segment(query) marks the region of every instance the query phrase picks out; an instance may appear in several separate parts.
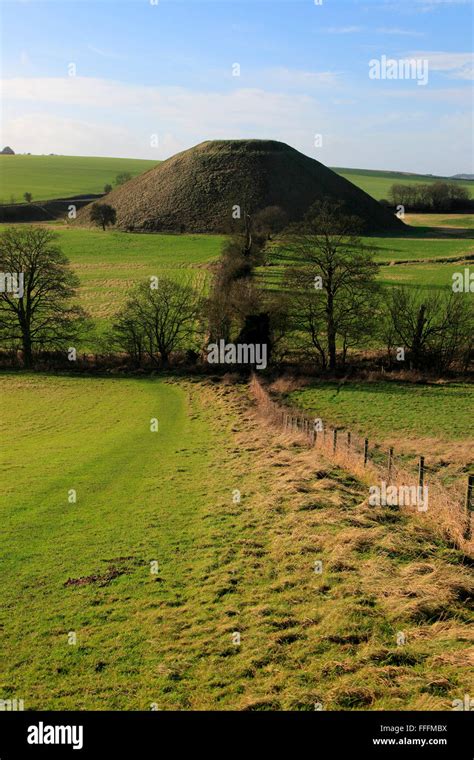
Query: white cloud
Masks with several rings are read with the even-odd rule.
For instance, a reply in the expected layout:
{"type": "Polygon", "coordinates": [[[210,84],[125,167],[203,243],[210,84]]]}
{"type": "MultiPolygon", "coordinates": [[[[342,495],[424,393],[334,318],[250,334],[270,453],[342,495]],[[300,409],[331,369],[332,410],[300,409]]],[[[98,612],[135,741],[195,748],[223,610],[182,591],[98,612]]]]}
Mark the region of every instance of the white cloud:
{"type": "Polygon", "coordinates": [[[419,51],[409,55],[417,58],[428,59],[430,71],[446,72],[450,79],[473,80],[474,62],[474,53],[470,52],[444,52],[438,51],[434,52],[428,51],[419,51]]]}
{"type": "Polygon", "coordinates": [[[319,72],[291,69],[284,67],[276,67],[265,70],[256,76],[255,79],[259,85],[267,83],[280,86],[289,87],[303,87],[307,89],[327,85],[334,86],[339,81],[339,73],[332,71],[323,71],[319,72]]]}
{"type": "Polygon", "coordinates": [[[362,32],[365,28],[362,26],[346,26],[344,27],[331,27],[324,30],[328,33],[335,34],[349,34],[362,32]]]}
{"type": "Polygon", "coordinates": [[[417,37],[424,36],[424,33],[419,31],[402,29],[400,28],[387,28],[383,27],[385,28],[380,28],[376,29],[376,33],[398,36],[410,36],[417,37]]]}
{"type": "Polygon", "coordinates": [[[125,57],[122,55],[88,44],[87,47],[90,51],[99,56],[103,58],[117,60],[125,60],[125,57]]]}
{"type": "MultiPolygon", "coordinates": [[[[423,97],[401,88],[387,91],[388,102],[400,104],[383,115],[376,105],[384,95],[369,88],[358,94],[364,109],[353,107],[353,87],[341,83],[337,92],[328,97],[327,84],[322,84],[324,98],[320,98],[318,89],[285,87],[270,91],[262,86],[250,88],[238,87],[222,92],[206,90],[197,91],[181,87],[152,87],[84,77],[36,79],[18,78],[4,82],[4,112],[2,142],[19,152],[164,158],[207,139],[258,138],[281,140],[328,165],[395,169],[446,174],[471,170],[469,141],[467,88],[459,87],[423,93],[423,97]],[[445,100],[457,107],[448,124],[424,110],[425,98],[445,100]],[[314,134],[323,135],[323,148],[314,148],[314,134]],[[447,128],[453,139],[447,152],[444,148],[447,128]],[[150,137],[158,134],[159,148],[152,148],[150,137]]],[[[288,72],[279,70],[280,78],[300,82],[324,81],[324,72],[288,72]]]]}

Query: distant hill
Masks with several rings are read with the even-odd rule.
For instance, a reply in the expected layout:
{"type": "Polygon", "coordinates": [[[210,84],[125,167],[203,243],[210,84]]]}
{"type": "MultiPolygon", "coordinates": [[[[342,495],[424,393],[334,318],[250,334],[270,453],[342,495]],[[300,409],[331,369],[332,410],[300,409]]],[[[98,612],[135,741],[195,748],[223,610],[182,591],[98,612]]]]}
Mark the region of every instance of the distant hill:
{"type": "MultiPolygon", "coordinates": [[[[118,228],[149,231],[221,232],[227,230],[232,221],[232,210],[240,205],[242,214],[246,207],[254,212],[269,206],[279,206],[286,212],[290,221],[299,221],[315,202],[326,198],[343,201],[349,211],[362,219],[367,232],[401,229],[403,225],[395,216],[354,185],[319,162],[280,142],[268,140],[219,140],[207,141],[167,159],[145,173],[114,189],[104,200],[116,209],[118,228]]],[[[78,223],[88,223],[89,209],[86,205],[78,214],[78,223]]]]}
{"type": "Polygon", "coordinates": [[[103,192],[105,183],[113,185],[117,174],[128,171],[133,177],[155,165],[157,161],[136,159],[67,156],[5,155],[0,155],[0,202],[7,203],[13,198],[18,202],[22,202],[24,193],[31,192],[34,201],[103,192]]]}
{"type": "Polygon", "coordinates": [[[15,155],[15,153],[11,147],[7,146],[5,146],[1,152],[0,153],[0,154],[5,155],[15,155]]]}
{"type": "Polygon", "coordinates": [[[474,182],[469,180],[471,175],[461,176],[459,178],[449,177],[444,177],[433,175],[421,175],[416,173],[375,170],[371,170],[344,168],[333,168],[333,170],[353,183],[378,200],[387,199],[391,185],[395,183],[408,184],[426,184],[438,181],[452,181],[460,182],[468,191],[471,197],[474,197],[474,182]]]}
{"type": "Polygon", "coordinates": [[[451,179],[472,180],[474,180],[474,174],[456,174],[451,177],[451,179]]]}

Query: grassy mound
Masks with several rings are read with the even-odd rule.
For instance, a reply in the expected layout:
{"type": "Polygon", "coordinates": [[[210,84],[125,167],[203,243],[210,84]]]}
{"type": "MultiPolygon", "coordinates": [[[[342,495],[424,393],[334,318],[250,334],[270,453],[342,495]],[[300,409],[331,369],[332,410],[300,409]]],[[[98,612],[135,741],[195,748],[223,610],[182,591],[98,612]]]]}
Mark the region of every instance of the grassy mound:
{"type": "MultiPolygon", "coordinates": [[[[207,141],[174,156],[111,192],[104,200],[117,210],[117,227],[128,230],[214,232],[226,230],[232,221],[232,213],[235,206],[255,212],[268,206],[278,205],[286,211],[291,221],[299,221],[315,201],[325,198],[343,201],[350,212],[362,217],[367,232],[402,229],[402,223],[364,192],[317,161],[302,154],[284,143],[262,140],[234,140],[230,141],[207,141]]],[[[86,207],[77,216],[82,223],[88,223],[90,209],[86,207]]]]}

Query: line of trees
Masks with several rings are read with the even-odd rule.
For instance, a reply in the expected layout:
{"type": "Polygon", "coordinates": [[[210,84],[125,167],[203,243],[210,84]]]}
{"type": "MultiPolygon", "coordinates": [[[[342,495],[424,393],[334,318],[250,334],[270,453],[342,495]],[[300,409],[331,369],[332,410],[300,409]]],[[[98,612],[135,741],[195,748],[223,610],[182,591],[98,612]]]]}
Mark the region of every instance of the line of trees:
{"type": "MultiPolygon", "coordinates": [[[[135,366],[147,365],[168,367],[178,352],[194,363],[209,343],[266,344],[268,362],[311,362],[315,367],[332,372],[347,366],[352,350],[374,351],[375,356],[385,345],[388,363],[403,361],[406,367],[444,372],[455,366],[468,369],[473,351],[474,318],[472,300],[469,293],[408,287],[381,288],[373,251],[360,237],[361,221],[345,213],[342,206],[319,202],[301,224],[281,230],[283,215],[274,209],[258,215],[247,212],[227,239],[207,293],[188,278],[178,282],[165,278],[152,278],[133,287],[114,320],[105,341],[107,353],[126,354],[135,366]],[[265,264],[266,246],[277,230],[279,254],[287,265],[279,290],[261,287],[255,266],[265,264]]],[[[24,366],[31,367],[40,351],[63,351],[86,342],[92,322],[77,302],[78,279],[57,244],[57,235],[44,227],[20,227],[7,228],[0,239],[0,348],[22,352],[24,366]],[[13,281],[21,272],[22,282],[13,281]]]]}
{"type": "Polygon", "coordinates": [[[391,187],[389,193],[389,200],[392,206],[402,206],[408,211],[448,213],[455,211],[472,211],[474,207],[474,202],[471,200],[467,189],[458,183],[438,181],[427,184],[418,184],[414,183],[406,184],[395,183],[391,187]]]}
{"type": "Polygon", "coordinates": [[[358,219],[345,214],[343,208],[333,204],[323,203],[315,206],[305,224],[288,234],[285,255],[295,263],[286,273],[288,321],[292,347],[298,346],[301,355],[316,359],[323,370],[327,368],[332,371],[346,365],[350,348],[375,350],[380,344],[385,345],[390,365],[395,360],[402,361],[407,368],[446,371],[456,364],[468,369],[473,348],[474,318],[473,305],[468,293],[455,293],[451,290],[434,292],[424,287],[403,287],[382,288],[376,279],[377,269],[373,250],[362,241],[358,234],[361,228],[358,219]]]}

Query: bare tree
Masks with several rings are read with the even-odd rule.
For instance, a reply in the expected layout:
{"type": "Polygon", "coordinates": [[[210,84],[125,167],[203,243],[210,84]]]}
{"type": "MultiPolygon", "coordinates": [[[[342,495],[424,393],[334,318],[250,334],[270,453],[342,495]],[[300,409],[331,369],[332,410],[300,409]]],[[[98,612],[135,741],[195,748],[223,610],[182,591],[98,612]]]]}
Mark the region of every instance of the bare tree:
{"type": "Polygon", "coordinates": [[[271,240],[272,236],[281,232],[288,224],[288,215],[280,206],[268,206],[260,211],[254,216],[253,223],[256,232],[271,240]]]}
{"type": "Polygon", "coordinates": [[[441,371],[447,369],[457,360],[464,362],[471,346],[474,323],[472,306],[467,294],[439,291],[432,292],[423,288],[409,288],[401,286],[391,289],[386,295],[384,333],[388,343],[397,344],[407,350],[409,362],[413,368],[418,369],[432,366],[441,371]]]}
{"type": "Polygon", "coordinates": [[[334,371],[336,366],[338,338],[344,343],[345,351],[372,328],[374,306],[378,289],[375,281],[377,266],[373,260],[373,251],[362,242],[358,234],[361,228],[361,222],[357,217],[346,215],[341,205],[322,201],[314,206],[304,224],[294,230],[287,236],[286,253],[297,265],[287,274],[287,284],[293,288],[294,306],[293,313],[296,327],[307,332],[320,356],[323,365],[334,371]]]}
{"type": "Polygon", "coordinates": [[[128,354],[132,361],[137,367],[141,366],[147,342],[146,330],[141,318],[141,313],[137,306],[136,301],[132,298],[127,302],[123,308],[116,316],[111,328],[109,335],[110,341],[113,347],[128,354]]]}
{"type": "Polygon", "coordinates": [[[130,345],[136,358],[143,348],[153,362],[158,363],[158,357],[164,367],[169,365],[170,356],[173,351],[191,348],[196,341],[202,305],[202,299],[188,283],[179,283],[167,278],[160,278],[156,288],[149,283],[142,283],[135,288],[117,320],[115,335],[116,339],[126,351],[130,351],[130,345]]]}
{"type": "Polygon", "coordinates": [[[64,349],[79,338],[87,316],[80,307],[71,305],[71,299],[75,296],[79,281],[71,269],[68,260],[56,244],[58,236],[45,228],[27,226],[9,228],[0,236],[0,272],[8,274],[15,284],[14,288],[5,287],[5,280],[0,291],[0,339],[3,344],[22,348],[25,368],[33,366],[33,349],[64,349]]]}

